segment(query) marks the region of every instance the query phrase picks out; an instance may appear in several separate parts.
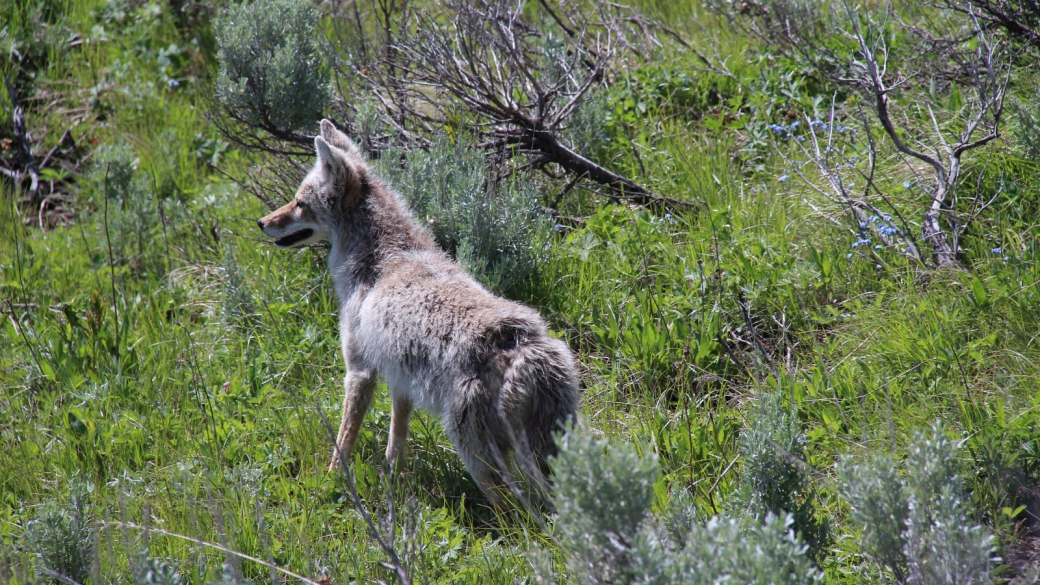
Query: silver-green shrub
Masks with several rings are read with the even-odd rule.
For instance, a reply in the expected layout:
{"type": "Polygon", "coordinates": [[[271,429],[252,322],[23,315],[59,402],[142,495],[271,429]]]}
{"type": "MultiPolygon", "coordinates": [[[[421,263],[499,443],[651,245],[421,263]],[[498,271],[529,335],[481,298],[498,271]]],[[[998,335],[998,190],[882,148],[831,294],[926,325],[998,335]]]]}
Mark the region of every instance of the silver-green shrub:
{"type": "Polygon", "coordinates": [[[852,519],[862,527],[861,547],[873,560],[887,569],[896,582],[918,585],[964,585],[990,582],[990,572],[993,562],[994,538],[972,519],[972,510],[956,473],[957,444],[947,438],[942,424],[936,423],[929,434],[917,433],[908,451],[905,475],[899,475],[890,457],[879,457],[870,465],[855,465],[845,458],[838,467],[843,495],[852,509],[852,519]]]}
{"type": "Polygon", "coordinates": [[[146,551],[139,554],[136,563],[132,566],[135,585],[180,585],[186,582],[175,566],[169,563],[150,557],[146,551]]]}
{"type": "Polygon", "coordinates": [[[491,289],[510,297],[518,294],[535,278],[549,232],[549,224],[544,216],[537,214],[538,198],[534,187],[527,182],[507,179],[497,182],[491,180],[482,151],[471,147],[461,140],[454,144],[446,138],[440,138],[426,151],[399,152],[389,151],[377,161],[378,170],[408,202],[419,218],[429,226],[440,246],[453,256],[476,278],[491,289]]]}
{"type": "Polygon", "coordinates": [[[597,439],[590,434],[573,430],[561,438],[559,454],[553,462],[555,489],[554,499],[558,513],[555,525],[556,536],[568,554],[568,568],[577,575],[583,575],[586,582],[607,583],[617,582],[629,569],[629,554],[641,525],[653,502],[653,487],[659,472],[656,457],[641,458],[632,446],[623,444],[611,448],[606,439],[597,439]]]}
{"type": "MultiPolygon", "coordinates": [[[[564,555],[569,571],[582,583],[652,583],[664,585],[734,583],[761,584],[813,584],[822,578],[792,527],[793,517],[768,514],[761,521],[749,522],[715,517],[704,524],[698,521],[691,501],[677,493],[673,494],[663,520],[652,514],[653,488],[659,474],[656,457],[641,458],[631,445],[610,446],[579,429],[573,429],[560,440],[560,453],[552,462],[554,477],[554,500],[558,513],[554,526],[554,537],[564,555]]],[[[553,576],[544,556],[535,556],[532,563],[537,582],[551,582],[553,576]]]]}
{"type": "MultiPolygon", "coordinates": [[[[712,518],[705,526],[695,525],[687,537],[687,547],[675,553],[664,579],[655,579],[656,582],[689,585],[712,585],[718,583],[746,583],[750,584],[791,585],[818,582],[822,577],[807,554],[807,546],[798,539],[793,529],[791,516],[780,517],[770,514],[760,522],[747,524],[734,519],[712,518]]],[[[667,547],[658,547],[662,552],[667,547]]]]}
{"type": "Polygon", "coordinates": [[[258,0],[252,3],[230,4],[227,15],[214,21],[220,68],[216,81],[215,97],[228,115],[251,126],[275,132],[288,132],[305,127],[313,127],[328,102],[330,93],[328,74],[321,56],[316,29],[319,15],[313,3],[295,0],[258,0]]]}
{"type": "Polygon", "coordinates": [[[136,270],[145,270],[148,257],[154,251],[150,245],[153,238],[162,231],[157,202],[152,191],[152,183],[142,177],[138,170],[139,161],[130,145],[121,140],[101,147],[97,150],[85,187],[103,196],[94,200],[96,217],[105,231],[105,245],[111,244],[112,262],[117,265],[129,265],[136,270]]]}
{"type": "Polygon", "coordinates": [[[1016,116],[1015,136],[1018,143],[1028,158],[1035,161],[1040,159],[1040,104],[1035,99],[1031,102],[1012,102],[1010,109],[1016,116]]]}
{"type": "Polygon", "coordinates": [[[760,522],[770,516],[781,517],[791,514],[794,529],[808,546],[818,561],[829,541],[828,523],[816,516],[814,505],[815,495],[812,491],[804,470],[804,447],[806,438],[797,419],[783,404],[781,395],[776,391],[758,396],[748,415],[749,423],[739,437],[739,452],[742,465],[739,486],[730,503],[731,512],[737,516],[743,515],[760,522]]]}
{"type": "Polygon", "coordinates": [[[90,574],[95,552],[93,547],[94,535],[88,502],[91,485],[76,481],[71,485],[68,501],[63,505],[53,501],[44,504],[36,518],[28,523],[23,534],[23,542],[28,550],[32,551],[40,561],[45,573],[59,575],[63,578],[54,578],[55,583],[69,580],[84,584],[90,574]]]}
{"type": "Polygon", "coordinates": [[[230,241],[226,241],[222,254],[222,303],[221,312],[225,322],[232,326],[247,327],[254,324],[257,309],[244,275],[234,253],[234,249],[230,241]]]}

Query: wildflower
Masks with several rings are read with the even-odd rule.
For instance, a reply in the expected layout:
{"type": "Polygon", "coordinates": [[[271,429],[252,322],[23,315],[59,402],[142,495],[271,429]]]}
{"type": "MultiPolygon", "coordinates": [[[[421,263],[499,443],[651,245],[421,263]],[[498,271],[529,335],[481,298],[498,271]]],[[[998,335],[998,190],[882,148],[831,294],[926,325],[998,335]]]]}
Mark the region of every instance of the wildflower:
{"type": "Polygon", "coordinates": [[[784,174],[777,180],[782,183],[787,181],[788,179],[789,178],[787,174],[784,174]]]}
{"type": "Polygon", "coordinates": [[[168,82],[169,87],[174,88],[178,87],[181,84],[175,79],[170,79],[168,82]]]}
{"type": "Polygon", "coordinates": [[[911,187],[911,183],[908,181],[907,181],[903,183],[903,187],[907,189],[908,189],[911,187]]]}
{"type": "Polygon", "coordinates": [[[846,256],[847,259],[851,259],[853,255],[852,253],[848,253],[846,256]]]}
{"type": "Polygon", "coordinates": [[[1001,254],[1002,252],[1002,248],[998,247],[995,247],[990,250],[991,253],[996,254],[1001,254]]]}
{"type": "Polygon", "coordinates": [[[794,121],[789,125],[789,129],[792,130],[793,130],[796,128],[800,125],[800,122],[798,121],[794,121]]]}
{"type": "Polygon", "coordinates": [[[883,267],[880,264],[876,264],[875,267],[875,268],[879,270],[883,267]]]}
{"type": "Polygon", "coordinates": [[[879,245],[875,245],[874,248],[875,250],[879,250],[883,249],[884,246],[881,244],[877,244],[879,245]]]}

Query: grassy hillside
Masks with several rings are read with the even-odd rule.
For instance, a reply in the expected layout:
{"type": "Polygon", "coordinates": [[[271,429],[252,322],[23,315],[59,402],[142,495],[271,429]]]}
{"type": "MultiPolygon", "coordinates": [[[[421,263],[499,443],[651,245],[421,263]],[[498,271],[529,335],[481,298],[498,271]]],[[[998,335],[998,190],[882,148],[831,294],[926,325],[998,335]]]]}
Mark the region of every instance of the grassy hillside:
{"type": "MultiPolygon", "coordinates": [[[[999,139],[965,154],[957,188],[974,223],[961,234],[954,265],[937,266],[920,234],[921,197],[929,169],[900,153],[871,115],[871,102],[828,78],[821,64],[753,31],[745,17],[693,2],[638,3],[661,42],[620,54],[568,123],[568,140],[594,161],[683,206],[613,203],[595,183],[583,182],[552,206],[569,177],[555,181],[510,161],[503,191],[523,205],[558,208],[534,220],[523,280],[509,283],[492,267],[481,273],[485,283],[537,308],[574,350],[583,370],[582,433],[635,453],[631,469],[657,458],[660,474],[645,470],[654,518],[665,519],[680,503],[695,526],[712,517],[754,517],[764,493],[783,493],[814,564],[830,583],[895,582],[900,576],[882,567],[838,463],[871,464],[879,454],[894,458],[899,477],[916,477],[914,437],[933,428],[960,445],[949,465],[964,493],[964,524],[994,536],[992,581],[1023,578],[1036,558],[1040,512],[1040,247],[1040,164],[1031,133],[1038,86],[1032,45],[1015,45],[999,139]],[[861,220],[827,195],[830,183],[808,146],[829,135],[858,190],[865,184],[866,136],[876,141],[871,175],[894,209],[861,220]],[[925,260],[913,258],[905,242],[878,240],[885,213],[903,213],[925,260]],[[790,481],[761,488],[777,465],[790,481]],[[829,526],[811,543],[812,526],[829,526]]],[[[256,195],[284,202],[308,155],[275,157],[233,139],[247,134],[284,145],[257,129],[229,132],[213,92],[221,71],[213,22],[228,8],[221,2],[11,0],[0,7],[1,70],[11,88],[0,97],[0,152],[5,169],[25,169],[12,96],[21,105],[43,191],[34,198],[10,177],[0,179],[0,582],[158,583],[174,567],[184,582],[294,582],[297,574],[323,584],[395,580],[374,528],[417,582],[502,583],[582,580],[566,544],[566,529],[523,513],[492,509],[468,475],[437,420],[421,412],[412,419],[406,471],[392,476],[382,462],[389,423],[389,395],[381,386],[362,431],[352,469],[359,501],[344,476],[328,474],[329,430],[338,420],[344,370],[337,333],[337,304],[325,266],[326,247],[277,250],[254,226],[267,209],[256,195]]],[[[455,189],[452,178],[429,179],[436,168],[456,168],[467,113],[435,130],[447,139],[421,149],[392,144],[376,166],[402,190],[455,189]]],[[[968,98],[953,85],[932,90],[939,121],[955,126],[968,98]]],[[[367,120],[364,89],[342,90],[325,114],[367,120]]],[[[322,51],[337,52],[335,24],[350,7],[321,4],[322,51]]],[[[524,8],[532,22],[552,25],[539,2],[524,8]]],[[[423,215],[461,211],[424,202],[423,215]]],[[[930,117],[920,108],[907,114],[907,127],[930,117]]],[[[913,46],[893,32],[893,55],[913,46]]],[[[364,136],[392,136],[373,120],[364,136]]],[[[345,83],[350,77],[332,66],[326,75],[345,83]]],[[[911,19],[915,4],[892,9],[911,19]]],[[[476,169],[476,190],[490,182],[476,169]]],[[[856,13],[883,10],[871,2],[856,13]]]]}

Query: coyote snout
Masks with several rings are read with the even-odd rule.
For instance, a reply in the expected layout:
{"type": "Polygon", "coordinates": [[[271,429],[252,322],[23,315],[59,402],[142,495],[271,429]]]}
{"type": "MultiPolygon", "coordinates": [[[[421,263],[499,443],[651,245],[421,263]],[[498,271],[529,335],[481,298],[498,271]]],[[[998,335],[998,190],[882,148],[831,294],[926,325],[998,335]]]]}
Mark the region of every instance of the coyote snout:
{"type": "Polygon", "coordinates": [[[530,471],[537,486],[547,470],[547,459],[557,451],[552,435],[577,414],[577,370],[567,345],[549,335],[545,323],[534,310],[491,294],[444,254],[395,193],[375,175],[353,142],[326,120],[321,121],[321,135],[315,138],[317,161],[291,202],[258,221],[259,227],[281,247],[295,247],[323,240],[333,243],[328,263],[340,304],[340,333],[347,370],[343,412],[330,470],[351,453],[379,375],[388,385],[391,397],[391,425],[386,457],[393,463],[403,451],[412,406],[421,407],[440,417],[469,472],[488,495],[496,500],[500,487],[513,481],[511,469],[530,471]]]}

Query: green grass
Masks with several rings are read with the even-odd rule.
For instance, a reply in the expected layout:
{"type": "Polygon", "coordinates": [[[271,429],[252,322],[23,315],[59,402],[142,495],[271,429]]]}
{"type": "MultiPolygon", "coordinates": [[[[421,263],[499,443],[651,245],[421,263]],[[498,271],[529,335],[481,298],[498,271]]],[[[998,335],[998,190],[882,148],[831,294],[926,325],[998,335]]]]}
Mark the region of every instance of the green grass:
{"type": "MultiPolygon", "coordinates": [[[[752,40],[722,29],[720,46],[741,86],[697,70],[688,54],[641,66],[602,95],[605,143],[597,143],[598,157],[664,195],[702,202],[695,210],[670,217],[575,196],[572,211],[587,216],[584,226],[556,237],[530,299],[575,348],[584,373],[583,420],[593,431],[659,454],[663,473],[655,489],[661,507],[672,490],[688,490],[702,513],[722,512],[740,474],[737,441],[754,394],[775,388],[796,411],[807,433],[806,463],[837,538],[822,566],[831,582],[863,582],[862,560],[834,483],[839,455],[902,450],[913,434],[939,419],[965,440],[963,473],[981,521],[996,532],[1005,558],[1018,541],[1040,476],[1040,355],[1035,338],[1040,302],[1036,215],[1039,170],[1008,142],[977,173],[1013,174],[1022,186],[984,219],[987,237],[969,241],[965,269],[930,274],[891,254],[881,264],[850,249],[854,239],[812,211],[813,193],[795,180],[779,181],[786,169],[763,128],[791,108],[811,111],[820,98],[797,65],[770,57],[752,40]]],[[[73,127],[76,140],[92,149],[123,143],[134,183],[106,201],[106,169],[97,164],[76,179],[76,223],[47,231],[26,224],[8,189],[0,206],[0,555],[26,561],[22,531],[48,501],[65,502],[73,482],[87,482],[95,520],[128,522],[233,548],[314,578],[325,575],[336,583],[394,579],[338,477],[326,475],[329,439],[324,419],[338,420],[344,369],[337,334],[337,305],[319,249],[286,252],[263,242],[253,223],[265,208],[210,166],[240,177],[263,160],[223,144],[205,116],[214,65],[206,16],[186,25],[166,4],[56,3],[54,22],[90,41],[70,47],[47,36],[23,91],[53,94],[69,106],[29,109],[30,126],[73,127]]],[[[381,461],[389,419],[388,393],[380,388],[360,438],[353,465],[362,499],[381,516],[388,514],[386,486],[391,484],[398,520],[397,545],[423,548],[409,562],[432,582],[512,583],[529,573],[526,550],[553,547],[536,525],[491,511],[434,419],[421,413],[412,420],[408,471],[386,484],[381,461]]],[[[223,552],[152,531],[148,554],[175,561],[191,583],[220,577],[223,552]]],[[[132,556],[145,545],[140,531],[110,524],[99,535],[100,570],[107,582],[128,581],[132,556]]],[[[688,23],[689,4],[669,2],[660,16],[703,43],[705,31],[688,23]]],[[[17,0],[5,8],[13,32],[31,30],[37,2],[17,0]]],[[[241,560],[246,577],[269,582],[267,567],[241,560]]]]}

